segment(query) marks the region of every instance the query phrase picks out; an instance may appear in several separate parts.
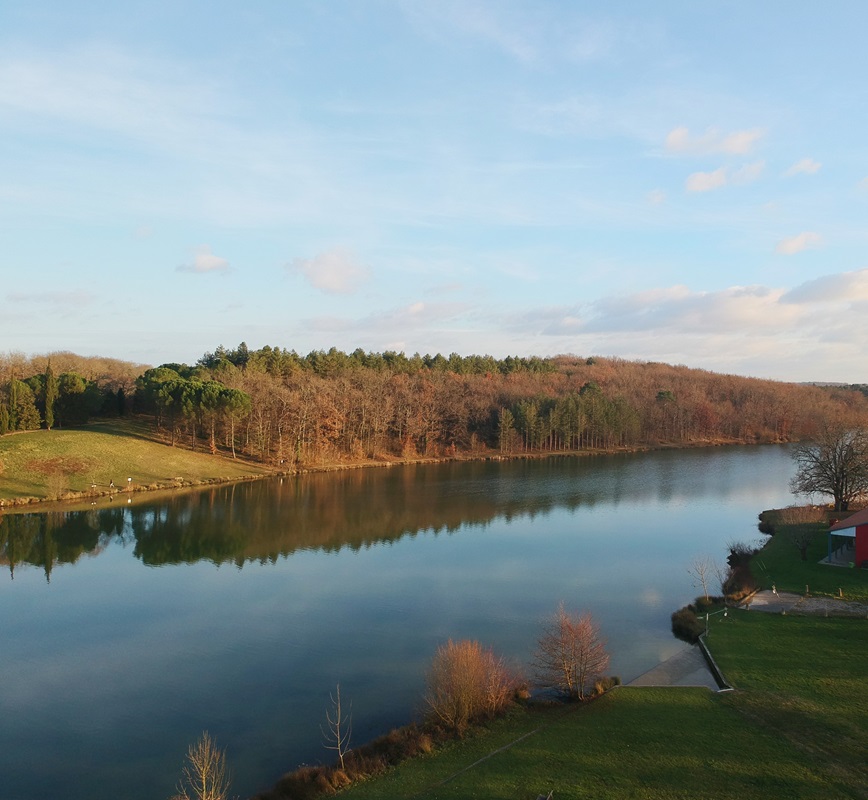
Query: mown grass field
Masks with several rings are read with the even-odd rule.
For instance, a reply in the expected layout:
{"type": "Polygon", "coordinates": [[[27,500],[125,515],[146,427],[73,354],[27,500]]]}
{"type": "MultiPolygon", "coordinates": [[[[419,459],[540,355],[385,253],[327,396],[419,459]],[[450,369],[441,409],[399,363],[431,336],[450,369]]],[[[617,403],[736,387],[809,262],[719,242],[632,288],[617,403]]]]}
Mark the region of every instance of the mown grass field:
{"type": "Polygon", "coordinates": [[[868,796],[868,775],[864,760],[868,731],[868,694],[864,666],[868,661],[868,620],[788,617],[751,612],[737,612],[714,621],[709,643],[723,671],[739,690],[718,695],[703,689],[620,688],[589,704],[561,709],[521,710],[462,742],[458,742],[433,755],[407,762],[380,778],[351,788],[341,795],[354,800],[383,800],[393,798],[531,800],[552,790],[554,799],[602,798],[767,800],[771,798],[862,798],[868,796]]]}
{"type": "Polygon", "coordinates": [[[818,563],[828,555],[828,526],[820,523],[797,525],[776,525],[774,535],[769,538],[761,551],[752,559],[751,569],[761,588],[770,589],[774,583],[776,590],[804,594],[807,586],[810,594],[839,597],[839,589],[847,599],[868,602],[868,571],[861,569],[827,565],[818,563]],[[807,560],[803,561],[791,537],[800,530],[810,532],[811,540],[807,552],[807,560]]]}
{"type": "Polygon", "coordinates": [[[134,489],[174,485],[178,478],[193,484],[223,479],[229,480],[268,473],[262,466],[201,451],[194,452],[181,444],[171,447],[155,439],[152,425],[140,420],[115,420],[95,423],[83,428],[24,432],[0,437],[0,501],[19,501],[24,498],[56,499],[70,492],[88,492],[94,483],[98,492],[107,492],[112,480],[118,489],[125,490],[130,476],[134,489]]]}

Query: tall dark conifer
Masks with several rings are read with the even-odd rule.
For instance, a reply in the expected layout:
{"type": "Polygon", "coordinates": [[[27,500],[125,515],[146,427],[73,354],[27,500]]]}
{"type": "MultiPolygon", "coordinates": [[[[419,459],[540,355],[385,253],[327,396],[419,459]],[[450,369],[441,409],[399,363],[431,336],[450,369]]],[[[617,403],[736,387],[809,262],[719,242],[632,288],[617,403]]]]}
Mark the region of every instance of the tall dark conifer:
{"type": "Polygon", "coordinates": [[[49,360],[44,375],[44,392],[45,406],[44,419],[46,429],[51,430],[54,424],[54,408],[59,392],[57,379],[53,373],[49,360]]]}

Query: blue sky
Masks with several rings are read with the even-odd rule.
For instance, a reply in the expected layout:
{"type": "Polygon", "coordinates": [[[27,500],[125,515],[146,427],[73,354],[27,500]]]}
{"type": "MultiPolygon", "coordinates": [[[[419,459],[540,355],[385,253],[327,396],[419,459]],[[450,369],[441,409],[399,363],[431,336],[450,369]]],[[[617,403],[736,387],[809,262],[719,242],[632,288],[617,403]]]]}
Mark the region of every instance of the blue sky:
{"type": "Polygon", "coordinates": [[[868,6],[862,2],[674,2],[638,3],[327,0],[315,2],[41,2],[0,4],[0,350],[36,354],[61,349],[151,363],[194,360],[220,344],[316,349],[539,355],[613,355],[779,379],[868,382],[864,345],[868,338],[868,6]]]}

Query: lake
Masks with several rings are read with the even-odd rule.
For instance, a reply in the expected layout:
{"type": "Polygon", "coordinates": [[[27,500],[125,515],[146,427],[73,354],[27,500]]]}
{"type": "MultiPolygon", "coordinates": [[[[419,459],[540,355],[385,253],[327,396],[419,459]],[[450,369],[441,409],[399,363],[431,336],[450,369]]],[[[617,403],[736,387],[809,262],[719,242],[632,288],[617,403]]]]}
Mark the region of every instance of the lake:
{"type": "Polygon", "coordinates": [[[117,798],[157,800],[172,795],[188,745],[207,729],[225,749],[233,777],[232,792],[243,797],[271,786],[281,774],[299,764],[333,760],[319,729],[337,683],[345,704],[352,700],[353,743],[360,744],[418,715],[426,668],[438,644],[448,639],[475,638],[521,666],[529,664],[542,621],[562,600],[569,609],[590,611],[600,625],[612,657],[611,672],[628,681],[685,647],[670,634],[670,613],[700,593],[686,570],[692,557],[708,554],[723,562],[729,541],[756,541],[758,511],[792,502],[787,488],[794,466],[785,445],[682,450],[579,458],[452,463],[352,470],[223,486],[161,499],[102,499],[89,511],[2,515],[0,524],[0,796],[8,800],[117,798]]]}

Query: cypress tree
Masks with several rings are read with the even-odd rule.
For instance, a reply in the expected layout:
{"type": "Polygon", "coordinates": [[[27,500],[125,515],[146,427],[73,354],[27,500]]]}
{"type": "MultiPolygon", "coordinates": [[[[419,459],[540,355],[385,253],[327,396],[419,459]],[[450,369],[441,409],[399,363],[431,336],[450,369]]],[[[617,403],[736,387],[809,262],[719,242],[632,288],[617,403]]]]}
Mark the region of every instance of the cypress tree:
{"type": "Polygon", "coordinates": [[[7,434],[9,430],[9,414],[8,409],[5,403],[0,403],[0,436],[7,434]]]}
{"type": "Polygon", "coordinates": [[[54,424],[54,407],[59,393],[57,380],[51,368],[49,360],[44,376],[45,413],[44,417],[46,429],[50,430],[54,424]]]}
{"type": "Polygon", "coordinates": [[[10,382],[9,391],[8,416],[8,429],[14,431],[18,429],[18,415],[17,411],[18,403],[18,381],[13,377],[10,382]]]}

